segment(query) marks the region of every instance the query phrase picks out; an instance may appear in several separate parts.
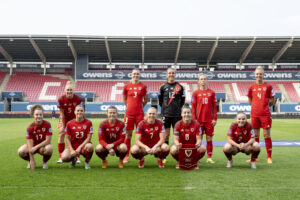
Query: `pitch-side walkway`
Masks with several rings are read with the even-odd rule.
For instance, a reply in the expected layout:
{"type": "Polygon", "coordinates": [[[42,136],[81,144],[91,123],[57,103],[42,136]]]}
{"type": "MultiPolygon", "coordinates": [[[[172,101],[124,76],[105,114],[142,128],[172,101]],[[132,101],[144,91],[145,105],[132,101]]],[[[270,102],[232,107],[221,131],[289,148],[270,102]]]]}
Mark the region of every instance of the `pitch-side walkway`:
{"type": "MultiPolygon", "coordinates": [[[[300,147],[300,141],[274,141],[273,139],[272,144],[274,146],[296,146],[300,147]]],[[[216,146],[224,146],[226,142],[227,141],[213,141],[213,145],[216,146]]],[[[265,146],[265,142],[264,141],[260,141],[260,144],[261,146],[265,146]]],[[[203,141],[203,144],[206,145],[206,141],[203,141]]]]}

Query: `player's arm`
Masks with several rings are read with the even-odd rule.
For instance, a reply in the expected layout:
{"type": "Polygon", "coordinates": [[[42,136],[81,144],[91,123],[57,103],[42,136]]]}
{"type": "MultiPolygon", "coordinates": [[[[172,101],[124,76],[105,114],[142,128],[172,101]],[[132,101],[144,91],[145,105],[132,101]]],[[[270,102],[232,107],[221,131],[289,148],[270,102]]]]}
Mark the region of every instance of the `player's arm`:
{"type": "Polygon", "coordinates": [[[60,118],[62,125],[63,130],[65,127],[64,128],[65,120],[65,116],[64,111],[61,107],[60,112],[60,118]]]}
{"type": "Polygon", "coordinates": [[[193,120],[197,120],[197,95],[195,94],[196,92],[193,93],[191,104],[192,106],[192,118],[193,120]]]}
{"type": "Polygon", "coordinates": [[[124,142],[126,133],[126,130],[123,128],[119,130],[120,132],[119,131],[120,136],[119,140],[116,141],[112,143],[114,148],[116,146],[117,146],[124,142]]]}
{"type": "Polygon", "coordinates": [[[248,147],[248,146],[253,144],[255,141],[254,137],[253,139],[252,137],[246,144],[245,142],[245,147],[244,148],[248,147]]]}
{"type": "Polygon", "coordinates": [[[228,136],[227,142],[233,146],[234,146],[238,148],[240,148],[240,145],[235,142],[232,138],[231,136],[228,136]]]}
{"type": "Polygon", "coordinates": [[[251,106],[252,104],[252,98],[250,97],[248,97],[248,102],[251,106]]]}
{"type": "Polygon", "coordinates": [[[67,123],[67,127],[65,129],[66,141],[67,145],[70,149],[71,154],[74,154],[75,152],[75,151],[72,146],[71,139],[71,130],[68,125],[67,123]]]}
{"type": "Polygon", "coordinates": [[[33,145],[33,139],[27,139],[27,144],[29,155],[29,157],[30,161],[29,159],[30,167],[31,169],[35,169],[36,163],[34,159],[33,153],[35,152],[32,151],[33,145]]]}
{"type": "Polygon", "coordinates": [[[104,131],[103,123],[101,123],[99,127],[98,133],[99,143],[101,145],[108,150],[110,149],[107,149],[107,145],[108,145],[106,141],[105,141],[103,136],[104,134],[104,133],[103,129],[104,131]]]}
{"type": "Polygon", "coordinates": [[[248,95],[247,93],[248,98],[248,102],[251,106],[252,104],[252,88],[250,87],[248,91],[248,95]]]}
{"type": "Polygon", "coordinates": [[[136,134],[135,140],[135,144],[141,148],[143,148],[148,152],[150,152],[150,148],[146,145],[141,142],[141,134],[136,134]]]}
{"type": "Polygon", "coordinates": [[[46,135],[46,139],[44,141],[33,147],[34,150],[36,150],[42,147],[44,147],[49,144],[51,143],[52,135],[46,135]]]}
{"type": "Polygon", "coordinates": [[[90,132],[87,136],[87,137],[81,145],[80,144],[76,150],[76,153],[79,154],[82,147],[84,147],[86,144],[91,142],[92,135],[90,132]]]}
{"type": "Polygon", "coordinates": [[[213,126],[215,126],[217,122],[217,108],[216,101],[217,103],[215,93],[213,93],[212,98],[213,113],[213,118],[212,122],[213,126]]]}
{"type": "Polygon", "coordinates": [[[275,103],[275,98],[273,97],[271,98],[270,98],[269,102],[269,106],[273,106],[275,103]]]}
{"type": "Polygon", "coordinates": [[[159,135],[160,139],[157,144],[155,144],[152,148],[152,152],[153,154],[156,148],[161,146],[165,141],[165,132],[161,132],[159,135]]]}
{"type": "Polygon", "coordinates": [[[143,97],[143,106],[144,108],[147,103],[148,101],[148,95],[146,93],[143,97]]]}
{"type": "Polygon", "coordinates": [[[174,145],[179,146],[180,146],[179,139],[179,135],[175,135],[175,132],[173,136],[174,144],[174,145]]]}
{"type": "Polygon", "coordinates": [[[181,106],[182,108],[185,103],[185,93],[184,88],[181,84],[182,89],[180,94],[181,94],[180,98],[181,98],[180,104],[180,108],[181,106]]]}
{"type": "Polygon", "coordinates": [[[127,107],[127,95],[124,95],[123,93],[122,98],[123,96],[123,102],[126,107],[127,107]]]}
{"type": "Polygon", "coordinates": [[[159,93],[158,98],[160,107],[162,107],[163,103],[163,98],[164,94],[163,85],[162,85],[159,90],[159,93]]]}
{"type": "Polygon", "coordinates": [[[196,138],[196,147],[199,148],[201,146],[202,142],[202,140],[201,135],[197,135],[196,138]]]}

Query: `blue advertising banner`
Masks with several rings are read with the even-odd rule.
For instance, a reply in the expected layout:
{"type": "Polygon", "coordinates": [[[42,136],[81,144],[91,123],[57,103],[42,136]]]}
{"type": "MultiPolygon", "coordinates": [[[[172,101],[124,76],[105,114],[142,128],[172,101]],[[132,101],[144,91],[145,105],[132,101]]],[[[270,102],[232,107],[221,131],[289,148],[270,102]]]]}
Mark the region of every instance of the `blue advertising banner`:
{"type": "MultiPolygon", "coordinates": [[[[224,113],[237,113],[238,111],[242,111],[248,114],[251,112],[251,105],[247,103],[242,103],[238,104],[222,104],[221,108],[221,112],[224,113]]],[[[270,107],[270,111],[273,112],[273,107],[270,107]]]]}
{"type": "Polygon", "coordinates": [[[216,95],[216,99],[225,99],[226,97],[226,93],[216,92],[215,95],[216,95]]]}
{"type": "Polygon", "coordinates": [[[300,103],[296,104],[280,104],[280,113],[300,113],[300,103]]]}
{"type": "Polygon", "coordinates": [[[80,96],[80,97],[84,99],[87,98],[94,98],[95,94],[94,96],[94,92],[75,92],[76,94],[80,96]]]}
{"type": "Polygon", "coordinates": [[[23,92],[17,91],[19,92],[13,91],[5,91],[7,92],[2,92],[1,94],[3,99],[4,98],[22,98],[23,96],[23,92]]]}
{"type": "MultiPolygon", "coordinates": [[[[226,81],[227,80],[255,80],[254,72],[244,71],[212,71],[214,72],[208,71],[201,72],[195,71],[176,71],[176,80],[197,80],[199,74],[202,73],[206,74],[208,80],[226,81]]],[[[82,70],[76,70],[76,79],[79,80],[131,80],[131,71],[109,71],[107,70],[99,72],[100,71],[89,71],[81,69],[82,70]]],[[[281,71],[271,72],[265,72],[264,80],[268,81],[269,80],[300,80],[300,72],[290,71],[279,72],[281,71]]],[[[143,80],[166,80],[166,71],[142,71],[140,79],[143,80]]]]}
{"type": "Polygon", "coordinates": [[[57,103],[55,102],[19,102],[16,103],[12,103],[11,106],[11,112],[28,112],[33,105],[36,104],[41,104],[45,112],[52,112],[54,108],[55,111],[59,111],[59,109],[57,107],[57,103]]]}
{"type": "Polygon", "coordinates": [[[3,112],[4,112],[4,103],[0,102],[0,113],[3,112]]]}

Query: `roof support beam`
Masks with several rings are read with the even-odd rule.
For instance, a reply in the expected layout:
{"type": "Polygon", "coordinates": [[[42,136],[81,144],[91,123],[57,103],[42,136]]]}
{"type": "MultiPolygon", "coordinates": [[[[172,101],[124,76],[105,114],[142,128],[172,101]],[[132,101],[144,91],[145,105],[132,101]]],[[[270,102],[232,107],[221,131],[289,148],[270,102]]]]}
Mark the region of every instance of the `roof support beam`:
{"type": "Polygon", "coordinates": [[[36,43],[31,37],[32,36],[29,36],[29,40],[36,52],[44,64],[46,64],[46,58],[43,53],[40,49],[36,43]]]}
{"type": "Polygon", "coordinates": [[[256,41],[256,37],[255,36],[248,46],[244,51],[239,60],[239,66],[242,66],[243,63],[246,59],[248,55],[252,49],[256,41]]]}
{"type": "Polygon", "coordinates": [[[105,45],[108,58],[110,65],[112,64],[112,59],[110,50],[108,40],[106,35],[105,38],[105,45]]]}
{"type": "Polygon", "coordinates": [[[77,52],[69,36],[67,36],[67,38],[68,46],[69,46],[73,56],[76,61],[77,59],[77,52]]]}
{"type": "Polygon", "coordinates": [[[274,67],[276,62],[277,62],[286,51],[290,46],[291,48],[294,38],[295,37],[291,37],[291,39],[279,50],[273,58],[272,61],[272,66],[274,67]]]}
{"type": "Polygon", "coordinates": [[[0,52],[5,58],[7,60],[11,63],[13,62],[12,59],[12,58],[8,52],[4,49],[2,45],[0,45],[0,52]]]}
{"type": "Polygon", "coordinates": [[[207,68],[209,68],[209,65],[211,60],[218,45],[218,43],[219,37],[217,37],[211,49],[207,59],[207,68]]]}
{"type": "Polygon", "coordinates": [[[181,46],[182,38],[180,35],[179,38],[176,52],[174,62],[175,67],[177,64],[178,59],[181,46]]]}
{"type": "Polygon", "coordinates": [[[144,39],[144,35],[142,38],[142,47],[141,45],[142,49],[142,68],[144,66],[145,54],[145,48],[144,39]]]}

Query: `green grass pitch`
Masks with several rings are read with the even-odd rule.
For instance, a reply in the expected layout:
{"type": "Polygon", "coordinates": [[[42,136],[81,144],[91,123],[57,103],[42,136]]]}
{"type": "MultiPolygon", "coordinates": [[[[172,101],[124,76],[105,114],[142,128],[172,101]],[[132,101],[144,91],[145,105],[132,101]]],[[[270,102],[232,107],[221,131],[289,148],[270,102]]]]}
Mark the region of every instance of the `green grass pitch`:
{"type": "MultiPolygon", "coordinates": [[[[0,199],[71,199],[75,200],[84,199],[200,199],[300,199],[300,147],[273,147],[273,165],[266,164],[266,151],[264,146],[260,155],[256,170],[251,169],[246,161],[249,157],[243,154],[239,154],[233,158],[235,162],[230,170],[225,167],[227,161],[220,147],[214,147],[213,159],[217,162],[213,164],[206,164],[206,157],[201,161],[199,170],[183,171],[175,169],[175,160],[169,155],[164,169],[158,169],[156,159],[147,155],[144,169],[137,168],[138,162],[132,158],[121,170],[117,168],[117,158],[108,156],[108,169],[102,169],[100,160],[94,153],[91,163],[92,170],[85,170],[82,163],[73,169],[69,169],[69,163],[55,164],[58,158],[57,145],[57,127],[58,119],[45,119],[51,122],[54,133],[52,144],[54,148],[54,154],[48,164],[49,169],[44,171],[41,167],[42,157],[36,154],[37,169],[33,171],[26,169],[27,163],[17,156],[17,149],[26,142],[25,137],[26,128],[33,119],[0,119],[0,199]]],[[[300,131],[299,119],[274,119],[271,134],[273,140],[300,140],[300,131]]],[[[228,119],[220,119],[217,124],[214,139],[216,141],[225,141],[227,131],[232,120],[228,119]]],[[[92,119],[94,127],[93,144],[98,144],[97,130],[101,119],[92,119]]]]}

